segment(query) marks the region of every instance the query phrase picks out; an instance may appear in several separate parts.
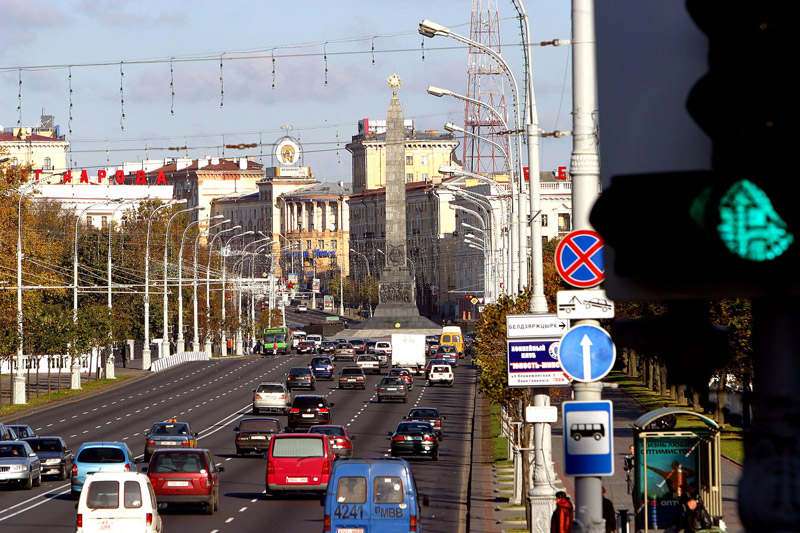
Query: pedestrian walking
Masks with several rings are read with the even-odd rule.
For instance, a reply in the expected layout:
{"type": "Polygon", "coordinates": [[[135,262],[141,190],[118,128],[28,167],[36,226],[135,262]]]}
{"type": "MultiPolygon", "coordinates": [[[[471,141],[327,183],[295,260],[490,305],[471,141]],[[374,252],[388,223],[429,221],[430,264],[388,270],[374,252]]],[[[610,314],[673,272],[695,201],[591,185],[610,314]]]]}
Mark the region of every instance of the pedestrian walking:
{"type": "Polygon", "coordinates": [[[573,506],[567,494],[563,491],[556,492],[556,508],[551,518],[551,533],[572,533],[573,512],[574,512],[573,506]]]}
{"type": "Polygon", "coordinates": [[[605,522],[605,529],[606,533],[613,533],[617,530],[616,523],[616,512],[612,501],[606,497],[606,488],[603,486],[602,492],[603,496],[602,501],[602,515],[605,522]]]}

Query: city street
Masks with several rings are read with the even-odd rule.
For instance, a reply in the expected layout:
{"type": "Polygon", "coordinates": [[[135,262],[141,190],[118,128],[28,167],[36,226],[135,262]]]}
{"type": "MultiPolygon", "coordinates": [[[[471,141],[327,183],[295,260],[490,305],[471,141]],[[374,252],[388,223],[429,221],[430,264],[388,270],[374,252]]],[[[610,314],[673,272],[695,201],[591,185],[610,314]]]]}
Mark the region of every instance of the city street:
{"type": "MultiPolygon", "coordinates": [[[[18,422],[30,424],[40,435],[60,435],[75,450],[82,442],[102,440],[126,442],[138,458],[143,453],[144,433],[153,423],[173,416],[190,424],[193,431],[200,432],[198,446],[209,448],[222,468],[220,510],[214,516],[204,516],[200,510],[168,509],[162,513],[166,530],[171,532],[234,531],[262,531],[265,523],[285,531],[321,531],[322,511],[317,495],[279,497],[268,501],[264,497],[265,460],[257,456],[236,458],[232,429],[243,416],[251,414],[252,389],[262,380],[282,380],[289,367],[306,365],[308,357],[235,358],[204,363],[187,363],[166,371],[154,374],[113,391],[58,404],[53,408],[20,418],[18,422]]],[[[447,419],[438,462],[413,461],[412,467],[421,493],[430,496],[430,506],[423,508],[423,524],[426,531],[458,532],[465,529],[472,409],[475,390],[475,372],[471,365],[462,365],[457,372],[457,385],[452,388],[426,388],[418,378],[407,403],[377,403],[374,388],[380,376],[369,376],[366,390],[340,390],[331,382],[320,381],[314,393],[324,395],[335,404],[332,423],[344,425],[357,438],[354,443],[355,456],[382,457],[389,455],[386,435],[412,406],[437,406],[447,419]]],[[[4,507],[0,513],[0,528],[17,532],[74,531],[75,503],[69,497],[69,483],[45,479],[40,487],[29,491],[0,487],[4,507]]]]}

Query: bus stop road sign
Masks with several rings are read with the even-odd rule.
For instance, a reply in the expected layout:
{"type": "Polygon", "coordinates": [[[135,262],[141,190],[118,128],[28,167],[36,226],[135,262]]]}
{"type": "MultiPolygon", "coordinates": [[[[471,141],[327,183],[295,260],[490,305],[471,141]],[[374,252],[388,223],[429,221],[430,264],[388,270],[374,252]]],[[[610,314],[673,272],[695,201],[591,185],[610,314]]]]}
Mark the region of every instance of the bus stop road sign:
{"type": "Polygon", "coordinates": [[[613,407],[611,401],[567,401],[562,403],[565,469],[566,475],[579,476],[612,476],[614,472],[613,449],[613,407]]]}

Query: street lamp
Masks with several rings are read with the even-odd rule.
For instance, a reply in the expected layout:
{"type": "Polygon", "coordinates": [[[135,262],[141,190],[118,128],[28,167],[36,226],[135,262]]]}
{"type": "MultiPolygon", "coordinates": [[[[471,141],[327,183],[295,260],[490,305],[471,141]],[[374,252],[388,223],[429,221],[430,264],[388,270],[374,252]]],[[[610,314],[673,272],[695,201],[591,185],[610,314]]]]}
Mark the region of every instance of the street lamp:
{"type": "Polygon", "coordinates": [[[161,358],[170,356],[170,347],[168,331],[169,320],[168,313],[168,253],[169,229],[172,222],[177,216],[188,212],[205,210],[205,207],[199,206],[193,207],[181,210],[173,214],[168,221],[166,227],[163,266],[164,275],[163,278],[163,330],[162,351],[161,358]]]}
{"type": "Polygon", "coordinates": [[[149,369],[151,362],[150,337],[149,324],[150,301],[149,296],[149,269],[150,234],[153,218],[157,212],[165,208],[187,203],[187,199],[180,199],[160,206],[153,210],[148,218],[148,224],[146,238],[145,267],[145,285],[144,308],[144,343],[142,355],[142,365],[145,370],[149,369]]]}
{"type": "MultiPolygon", "coordinates": [[[[185,351],[185,344],[183,332],[183,300],[182,295],[183,281],[182,272],[183,256],[184,240],[189,229],[193,226],[199,224],[203,219],[199,219],[187,225],[183,232],[179,251],[178,268],[178,302],[179,306],[178,317],[178,333],[176,345],[176,352],[181,352],[185,351]]],[[[217,215],[206,219],[206,223],[210,223],[211,220],[215,220],[223,217],[223,215],[217,215]]],[[[196,272],[196,246],[195,248],[195,274],[196,272]]],[[[202,232],[201,230],[198,234],[198,239],[202,232]]],[[[196,299],[196,290],[194,294],[196,299]]],[[[196,281],[196,274],[194,280],[196,281]]]]}
{"type": "Polygon", "coordinates": [[[208,247],[208,261],[206,273],[206,320],[205,343],[205,349],[209,356],[211,355],[210,320],[211,299],[210,298],[210,283],[211,261],[213,254],[213,245],[217,238],[223,234],[237,229],[241,229],[241,225],[237,225],[232,227],[218,231],[212,238],[208,247]]]}
{"type": "Polygon", "coordinates": [[[271,239],[271,235],[263,238],[248,242],[241,250],[242,257],[237,262],[232,270],[236,272],[239,267],[239,288],[237,291],[237,302],[238,322],[236,338],[236,345],[235,349],[237,354],[243,353],[243,337],[241,325],[242,321],[242,299],[241,280],[243,276],[243,268],[246,251],[249,246],[257,244],[271,239]]]}
{"type": "MultiPolygon", "coordinates": [[[[515,284],[515,290],[521,291],[527,279],[526,245],[523,231],[526,208],[524,198],[523,176],[521,172],[516,172],[516,189],[512,186],[512,193],[515,197],[516,210],[513,214],[514,218],[514,225],[518,230],[512,235],[516,242],[516,250],[518,270],[518,279],[514,280],[515,284]]],[[[429,20],[423,20],[419,25],[419,33],[430,38],[437,36],[448,37],[482,51],[498,63],[503,69],[511,82],[515,97],[519,93],[515,76],[509,66],[499,53],[488,46],[453,32],[449,28],[429,20]]],[[[517,152],[521,154],[522,149],[520,136],[517,136],[517,152]]],[[[516,124],[521,125],[518,105],[516,111],[516,124]]],[[[536,184],[538,188],[538,169],[537,167],[536,184]]],[[[515,174],[514,169],[510,168],[512,176],[515,174]]],[[[531,176],[531,184],[533,187],[533,176],[531,176]]],[[[530,67],[527,71],[530,75],[530,67]]],[[[530,173],[533,174],[533,166],[530,173]]],[[[512,262],[512,270],[515,263],[512,262]]]]}
{"type": "MultiPolygon", "coordinates": [[[[368,258],[364,255],[352,248],[351,247],[349,251],[363,258],[365,261],[367,273],[367,278],[371,278],[369,263],[368,258]]],[[[373,317],[373,313],[371,303],[367,301],[370,317],[373,317]]]]}
{"type": "Polygon", "coordinates": [[[221,309],[222,326],[221,339],[221,356],[227,356],[226,317],[226,260],[230,243],[234,239],[243,237],[247,235],[255,234],[253,231],[247,231],[231,237],[227,240],[222,253],[223,260],[222,267],[222,286],[221,309]]]}
{"type": "MultiPolygon", "coordinates": [[[[192,352],[200,352],[198,316],[198,296],[197,292],[198,272],[198,266],[197,255],[199,240],[202,234],[201,230],[195,240],[194,247],[193,272],[193,331],[192,352]]],[[[206,229],[210,234],[210,230],[219,226],[230,222],[229,218],[210,226],[206,229]]],[[[212,218],[217,218],[219,215],[212,218]]]]}

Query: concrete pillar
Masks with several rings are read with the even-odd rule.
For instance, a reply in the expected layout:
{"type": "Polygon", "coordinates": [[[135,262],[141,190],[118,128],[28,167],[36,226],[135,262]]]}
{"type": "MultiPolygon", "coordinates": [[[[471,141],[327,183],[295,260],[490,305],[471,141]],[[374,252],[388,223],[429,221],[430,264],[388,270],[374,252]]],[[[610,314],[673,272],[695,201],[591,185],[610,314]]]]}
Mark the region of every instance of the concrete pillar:
{"type": "Polygon", "coordinates": [[[113,348],[110,346],[108,346],[105,351],[104,375],[106,379],[116,379],[115,374],[115,357],[113,353],[113,348]]]}
{"type": "Polygon", "coordinates": [[[81,384],[80,369],[80,356],[71,356],[70,377],[70,390],[79,390],[82,388],[81,384]]]}
{"type": "Polygon", "coordinates": [[[151,351],[149,345],[143,346],[142,355],[142,370],[149,370],[151,365],[151,351]]]}
{"type": "Polygon", "coordinates": [[[126,345],[127,355],[128,361],[133,361],[135,358],[135,340],[131,339],[127,339],[126,341],[126,345]]]}

